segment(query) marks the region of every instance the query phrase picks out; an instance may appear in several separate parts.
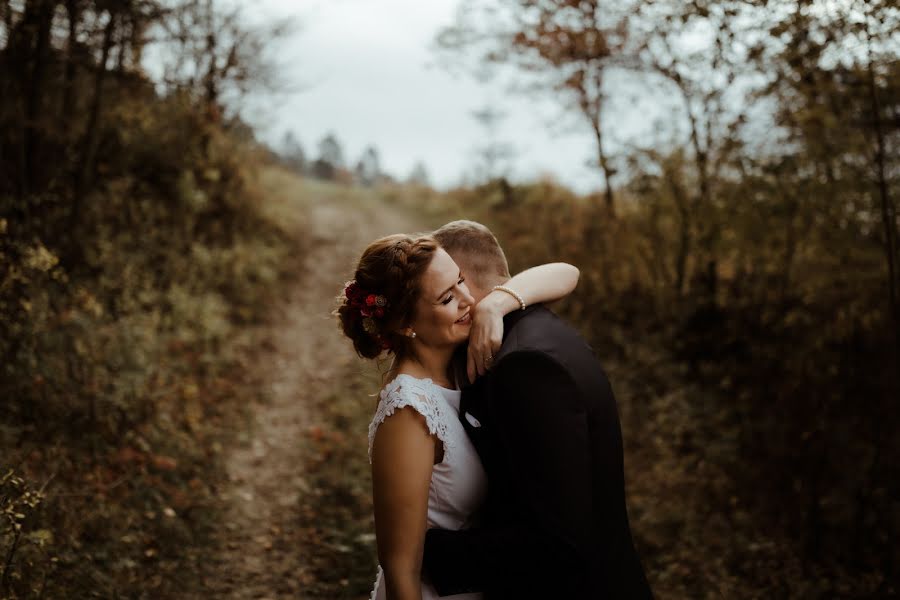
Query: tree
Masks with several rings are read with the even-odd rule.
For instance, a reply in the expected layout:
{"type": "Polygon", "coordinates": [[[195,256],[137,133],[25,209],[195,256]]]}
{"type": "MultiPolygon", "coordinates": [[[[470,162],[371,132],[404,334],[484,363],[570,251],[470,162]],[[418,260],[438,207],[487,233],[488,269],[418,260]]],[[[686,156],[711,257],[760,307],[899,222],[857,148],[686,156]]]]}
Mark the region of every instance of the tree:
{"type": "MultiPolygon", "coordinates": [[[[865,58],[859,68],[865,73],[866,87],[869,103],[868,118],[863,121],[872,150],[874,178],[876,182],[877,194],[873,191],[873,197],[877,197],[881,216],[890,302],[895,332],[895,357],[900,378],[900,299],[898,289],[898,250],[897,213],[895,204],[889,190],[888,173],[891,166],[888,157],[888,137],[900,131],[900,122],[897,118],[900,113],[900,63],[897,59],[898,46],[895,35],[900,27],[900,9],[883,1],[854,3],[863,16],[860,28],[865,42],[865,58]]],[[[893,164],[897,164],[895,147],[893,164]]]]}
{"type": "Polygon", "coordinates": [[[318,144],[319,156],[313,165],[313,172],[316,177],[324,179],[334,179],[338,171],[344,168],[343,150],[336,136],[332,133],[327,133],[318,144]]]}
{"type": "Polygon", "coordinates": [[[476,147],[476,155],[478,162],[475,167],[476,171],[476,178],[483,182],[489,181],[507,176],[510,170],[510,162],[516,154],[512,145],[499,139],[500,125],[506,117],[506,113],[488,104],[479,109],[471,111],[471,115],[482,127],[484,134],[484,141],[476,147]]]}
{"type": "Polygon", "coordinates": [[[773,73],[763,93],[776,101],[776,121],[787,141],[800,149],[808,169],[803,169],[819,200],[816,209],[835,218],[845,218],[849,211],[855,220],[866,213],[880,220],[889,306],[895,332],[895,348],[900,362],[900,304],[896,207],[891,192],[890,174],[898,165],[896,147],[899,132],[900,96],[897,30],[900,25],[900,10],[892,2],[855,2],[847,11],[819,5],[818,10],[806,10],[799,3],[793,10],[776,13],[767,24],[771,38],[764,39],[750,49],[759,69],[773,73]],[[858,184],[861,180],[869,183],[870,205],[863,206],[858,184]],[[855,209],[846,210],[852,200],[855,209]]]}
{"type": "Polygon", "coordinates": [[[27,85],[27,94],[24,107],[25,124],[24,147],[24,172],[21,179],[25,184],[24,191],[26,192],[36,186],[40,174],[39,161],[42,134],[39,117],[43,103],[50,58],[50,33],[55,3],[50,0],[31,0],[25,4],[22,27],[33,32],[34,46],[32,66],[27,85]]]}
{"type": "MultiPolygon", "coordinates": [[[[716,223],[708,218],[715,207],[717,183],[730,160],[740,148],[740,130],[747,119],[738,84],[746,84],[740,77],[740,67],[745,61],[736,26],[745,17],[736,2],[699,0],[687,3],[675,0],[641,4],[633,21],[639,69],[663,85],[664,93],[673,93],[681,102],[683,112],[671,121],[675,124],[686,123],[685,139],[677,144],[685,150],[693,171],[689,178],[667,171],[668,179],[678,210],[680,225],[676,288],[680,295],[690,279],[689,266],[698,243],[708,261],[713,255],[717,232],[716,223]]],[[[677,136],[682,128],[677,124],[673,133],[677,136]]]]}
{"type": "Polygon", "coordinates": [[[333,133],[328,133],[319,143],[319,159],[328,163],[337,168],[344,166],[343,151],[339,142],[333,133]]]}
{"type": "Polygon", "coordinates": [[[273,54],[276,43],[294,30],[295,26],[291,19],[270,21],[258,26],[248,26],[242,5],[210,0],[178,0],[166,12],[166,18],[160,22],[160,36],[166,42],[162,53],[164,69],[163,81],[169,90],[187,92],[206,105],[209,117],[214,120],[220,119],[222,110],[231,104],[236,108],[238,100],[251,90],[277,91],[279,84],[277,62],[273,54]]]}
{"type": "Polygon", "coordinates": [[[380,163],[379,154],[375,147],[370,145],[366,147],[356,165],[354,173],[357,181],[364,186],[370,186],[378,182],[382,175],[380,163]]]}
{"type": "Polygon", "coordinates": [[[460,7],[455,24],[442,30],[438,36],[438,48],[455,53],[477,48],[481,62],[513,65],[530,80],[528,87],[531,91],[550,92],[562,100],[563,107],[581,116],[589,126],[595,141],[597,155],[596,164],[604,179],[606,208],[610,215],[616,213],[612,180],[616,172],[605,146],[605,127],[603,117],[606,95],[604,87],[607,71],[628,64],[626,3],[615,8],[598,0],[575,2],[568,0],[517,0],[506,3],[504,11],[493,4],[469,0],[460,7]]]}
{"type": "MultiPolygon", "coordinates": [[[[898,133],[900,129],[900,71],[896,33],[900,24],[900,12],[895,2],[874,1],[837,3],[814,1],[788,3],[779,10],[767,10],[764,2],[749,3],[756,8],[754,37],[746,39],[748,55],[762,83],[752,100],[773,107],[765,138],[771,142],[743,161],[742,188],[757,194],[766,189],[768,214],[773,216],[763,242],[783,246],[784,265],[778,295],[784,306],[816,304],[809,296],[834,291],[833,302],[890,322],[867,329],[885,351],[878,360],[883,374],[870,373],[866,379],[878,382],[875,390],[896,390],[900,368],[897,358],[900,336],[897,301],[896,213],[893,204],[896,187],[898,133]],[[862,263],[852,258],[878,245],[883,254],[884,287],[861,283],[860,274],[872,265],[871,258],[862,263]],[[811,286],[809,274],[791,274],[796,255],[828,274],[818,288],[811,286]],[[812,261],[808,248],[818,245],[821,253],[812,261]],[[784,224],[784,233],[771,224],[784,224]]],[[[809,439],[797,468],[803,475],[804,525],[801,530],[810,554],[817,557],[842,527],[862,532],[848,545],[850,554],[879,553],[887,580],[896,561],[896,550],[874,531],[893,537],[897,526],[883,517],[889,510],[883,499],[897,496],[896,475],[884,462],[897,451],[891,432],[896,429],[896,403],[889,393],[873,393],[857,407],[846,409],[843,394],[822,394],[816,399],[797,397],[785,421],[785,428],[796,436],[800,430],[809,439]],[[851,431],[867,441],[868,455],[849,466],[859,475],[851,482],[834,483],[834,474],[848,469],[843,457],[827,455],[836,438],[851,431]],[[842,500],[833,502],[847,518],[820,502],[824,493],[842,500]],[[820,422],[812,426],[806,422],[809,414],[822,415],[820,422]],[[868,535],[881,540],[870,545],[860,541],[868,535]]],[[[866,327],[860,326],[855,315],[842,317],[854,334],[840,342],[851,349],[849,356],[866,355],[854,341],[866,327]]],[[[779,306],[777,312],[786,322],[797,314],[779,306]]],[[[820,331],[818,340],[836,337],[820,331]]],[[[865,275],[873,282],[875,273],[865,275]]]]}
{"type": "Polygon", "coordinates": [[[103,30],[101,53],[94,80],[93,93],[89,113],[87,127],[82,144],[81,159],[77,168],[73,193],[72,214],[72,221],[77,224],[81,216],[81,208],[87,188],[91,185],[99,142],[100,123],[104,97],[103,85],[108,73],[108,61],[114,41],[114,35],[122,17],[112,7],[106,14],[106,24],[103,30]]]}
{"type": "Polygon", "coordinates": [[[407,178],[407,182],[414,185],[429,187],[430,185],[430,179],[426,165],[420,160],[416,162],[407,178]]]}
{"type": "Polygon", "coordinates": [[[289,131],[284,134],[281,145],[280,154],[281,158],[285,165],[299,174],[303,174],[306,169],[306,160],[305,153],[300,142],[292,131],[289,131]]]}

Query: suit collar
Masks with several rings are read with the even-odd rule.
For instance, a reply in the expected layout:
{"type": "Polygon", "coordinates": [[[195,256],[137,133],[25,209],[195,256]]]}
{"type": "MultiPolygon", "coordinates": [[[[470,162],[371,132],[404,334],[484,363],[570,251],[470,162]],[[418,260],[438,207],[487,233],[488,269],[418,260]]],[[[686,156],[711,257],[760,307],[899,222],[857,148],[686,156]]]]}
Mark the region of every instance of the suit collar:
{"type": "Polygon", "coordinates": [[[528,307],[524,310],[518,310],[507,314],[504,318],[504,340],[509,332],[515,324],[525,316],[537,310],[543,306],[540,304],[535,304],[528,307]]]}
{"type": "MultiPolygon", "coordinates": [[[[467,349],[466,343],[456,350],[451,360],[452,364],[452,370],[456,379],[456,383],[460,390],[465,390],[475,384],[468,380],[466,371],[467,349]]],[[[525,310],[518,310],[507,314],[504,318],[504,340],[512,329],[522,318],[538,309],[542,305],[536,304],[526,308],[525,310]]]]}
{"type": "Polygon", "coordinates": [[[471,386],[466,373],[467,349],[467,344],[462,344],[454,353],[451,359],[451,371],[454,375],[456,385],[461,391],[471,386]]]}

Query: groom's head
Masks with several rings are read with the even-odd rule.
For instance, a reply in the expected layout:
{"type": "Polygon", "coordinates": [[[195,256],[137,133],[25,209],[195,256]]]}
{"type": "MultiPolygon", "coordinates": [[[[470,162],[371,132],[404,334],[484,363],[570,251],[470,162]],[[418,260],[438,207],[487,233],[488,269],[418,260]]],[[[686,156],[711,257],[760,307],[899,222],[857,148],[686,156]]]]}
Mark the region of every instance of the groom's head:
{"type": "Polygon", "coordinates": [[[493,233],[485,226],[477,222],[466,220],[457,220],[444,225],[434,232],[433,236],[458,265],[466,277],[469,290],[477,303],[489,292],[493,286],[505,283],[510,277],[507,261],[502,249],[493,233]]]}

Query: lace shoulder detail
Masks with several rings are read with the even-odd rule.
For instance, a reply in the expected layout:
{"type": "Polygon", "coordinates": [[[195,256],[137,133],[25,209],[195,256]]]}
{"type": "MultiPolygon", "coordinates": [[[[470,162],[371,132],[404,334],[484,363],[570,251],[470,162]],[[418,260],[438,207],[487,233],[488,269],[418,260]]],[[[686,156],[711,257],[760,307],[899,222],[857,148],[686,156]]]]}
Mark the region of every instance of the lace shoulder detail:
{"type": "Polygon", "coordinates": [[[373,444],[377,430],[381,423],[398,409],[409,406],[424,416],[429,432],[442,442],[444,449],[444,457],[446,461],[452,445],[448,434],[447,415],[448,410],[444,405],[440,392],[431,379],[419,379],[401,373],[381,391],[378,406],[368,431],[368,457],[371,464],[373,444]]]}

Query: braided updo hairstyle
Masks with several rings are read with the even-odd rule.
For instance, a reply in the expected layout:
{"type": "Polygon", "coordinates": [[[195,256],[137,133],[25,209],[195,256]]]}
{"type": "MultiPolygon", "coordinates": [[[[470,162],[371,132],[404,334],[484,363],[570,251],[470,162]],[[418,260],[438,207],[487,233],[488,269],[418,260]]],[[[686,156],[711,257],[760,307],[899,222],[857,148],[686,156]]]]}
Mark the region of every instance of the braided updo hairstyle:
{"type": "Polygon", "coordinates": [[[353,342],[354,348],[361,357],[374,359],[386,351],[394,353],[399,359],[408,351],[409,339],[399,331],[411,322],[415,305],[420,295],[419,282],[432,260],[439,246],[435,239],[429,235],[410,236],[403,234],[396,234],[379,239],[368,246],[360,258],[354,277],[338,300],[338,307],[335,312],[343,332],[353,342]]]}

